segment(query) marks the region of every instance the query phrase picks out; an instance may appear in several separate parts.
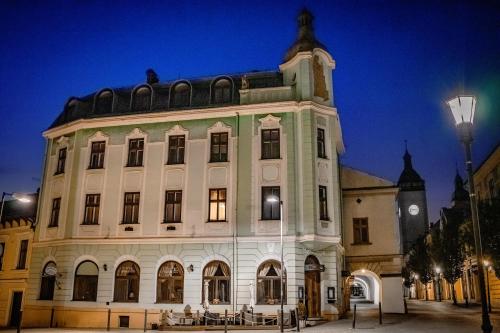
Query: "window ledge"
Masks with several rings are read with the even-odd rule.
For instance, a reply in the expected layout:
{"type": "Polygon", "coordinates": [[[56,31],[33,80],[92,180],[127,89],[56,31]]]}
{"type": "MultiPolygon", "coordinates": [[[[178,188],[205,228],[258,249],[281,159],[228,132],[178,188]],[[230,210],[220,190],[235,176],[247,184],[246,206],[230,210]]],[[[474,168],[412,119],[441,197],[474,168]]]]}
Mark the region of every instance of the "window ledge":
{"type": "Polygon", "coordinates": [[[319,156],[316,158],[328,161],[331,160],[326,156],[319,156]]]}
{"type": "Polygon", "coordinates": [[[66,172],[57,172],[53,174],[54,177],[58,177],[58,178],[62,177],[65,173],[66,172]]]}
{"type": "Polygon", "coordinates": [[[207,220],[206,223],[226,223],[230,221],[227,220],[207,220]]]}
{"type": "Polygon", "coordinates": [[[166,163],[165,166],[169,167],[167,166],[175,167],[184,166],[187,164],[184,162],[182,163],[166,163]]]}
{"type": "Polygon", "coordinates": [[[279,219],[260,219],[257,221],[262,222],[279,222],[282,220],[278,218],[279,219]]]}
{"type": "Polygon", "coordinates": [[[48,225],[47,228],[58,228],[58,225],[48,225]]]}
{"type": "Polygon", "coordinates": [[[102,170],[105,168],[103,167],[88,167],[87,170],[102,170]]]}
{"type": "Polygon", "coordinates": [[[142,170],[144,167],[144,165],[125,165],[125,168],[128,170],[134,170],[134,169],[138,170],[142,170]]]}
{"type": "Polygon", "coordinates": [[[323,222],[332,222],[330,218],[328,217],[324,217],[326,218],[320,218],[320,221],[323,222]]]}
{"type": "Polygon", "coordinates": [[[280,157],[278,158],[261,158],[258,160],[263,161],[279,161],[284,160],[280,157]]]}
{"type": "Polygon", "coordinates": [[[231,162],[229,161],[209,161],[208,163],[211,165],[224,165],[224,166],[229,164],[231,162]]]}
{"type": "Polygon", "coordinates": [[[141,223],[137,222],[125,222],[123,221],[119,224],[122,225],[138,225],[141,223]]]}
{"type": "MultiPolygon", "coordinates": [[[[165,220],[160,223],[162,224],[182,224],[182,221],[165,221],[165,220]]],[[[174,302],[173,304],[175,304],[174,302]]]]}
{"type": "Polygon", "coordinates": [[[97,223],[96,224],[90,223],[82,223],[79,225],[84,226],[98,226],[101,224],[97,223]]]}
{"type": "Polygon", "coordinates": [[[370,242],[361,242],[359,243],[351,243],[352,246],[365,245],[372,245],[372,243],[370,242]]]}

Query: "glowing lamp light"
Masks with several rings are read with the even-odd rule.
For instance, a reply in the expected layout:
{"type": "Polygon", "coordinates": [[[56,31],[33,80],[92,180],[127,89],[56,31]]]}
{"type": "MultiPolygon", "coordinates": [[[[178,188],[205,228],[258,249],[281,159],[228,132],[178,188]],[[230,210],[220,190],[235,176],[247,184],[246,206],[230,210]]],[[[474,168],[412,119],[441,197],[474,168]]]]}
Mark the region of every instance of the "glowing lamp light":
{"type": "Polygon", "coordinates": [[[441,273],[441,268],[440,267],[436,267],[435,270],[437,274],[441,273]]]}
{"type": "Polygon", "coordinates": [[[33,200],[29,197],[25,195],[17,193],[12,194],[13,198],[19,201],[24,203],[28,203],[32,201],[33,200]]]}
{"type": "Polygon", "coordinates": [[[476,98],[473,96],[458,96],[446,102],[450,108],[457,126],[464,123],[468,123],[472,124],[474,116],[476,104],[476,98]]]}
{"type": "Polygon", "coordinates": [[[270,197],[269,195],[266,199],[267,202],[274,203],[279,202],[279,200],[276,196],[272,195],[270,197]]]}
{"type": "Polygon", "coordinates": [[[488,260],[484,260],[483,263],[485,267],[488,267],[490,264],[488,260]]]}
{"type": "Polygon", "coordinates": [[[361,271],[362,273],[366,273],[364,272],[367,270],[363,269],[361,271]]]}
{"type": "Polygon", "coordinates": [[[417,281],[419,279],[419,275],[417,274],[415,274],[414,277],[417,281]]]}

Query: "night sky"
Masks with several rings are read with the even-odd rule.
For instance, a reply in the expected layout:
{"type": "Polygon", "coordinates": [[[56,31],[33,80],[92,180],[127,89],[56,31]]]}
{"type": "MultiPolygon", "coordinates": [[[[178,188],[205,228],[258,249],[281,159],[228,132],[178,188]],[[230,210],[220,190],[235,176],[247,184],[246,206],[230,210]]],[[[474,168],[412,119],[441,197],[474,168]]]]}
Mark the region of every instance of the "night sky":
{"type": "Polygon", "coordinates": [[[129,86],[145,81],[145,70],[153,67],[162,81],[255,70],[277,70],[287,49],[296,38],[296,15],[305,4],[315,16],[316,35],[337,62],[334,77],[334,94],[341,121],[346,149],[342,163],[397,182],[403,164],[404,142],[405,138],[416,169],[425,180],[431,221],[437,218],[440,207],[449,205],[456,165],[463,174],[463,151],[458,141],[451,115],[444,101],[459,93],[475,94],[478,99],[473,155],[476,167],[500,141],[500,6],[487,1],[281,1],[198,1],[144,1],[52,1],[48,2],[2,1],[0,5],[0,101],[0,191],[35,191],[40,183],[44,148],[42,133],[61,111],[69,96],[83,96],[105,87],[129,86]]]}

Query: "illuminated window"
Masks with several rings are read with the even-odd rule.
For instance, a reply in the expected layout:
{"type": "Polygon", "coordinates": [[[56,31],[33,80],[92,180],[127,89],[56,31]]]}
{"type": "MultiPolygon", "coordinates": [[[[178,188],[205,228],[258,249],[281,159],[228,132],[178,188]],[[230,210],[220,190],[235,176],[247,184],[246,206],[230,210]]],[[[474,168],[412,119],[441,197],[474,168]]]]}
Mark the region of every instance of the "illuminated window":
{"type": "Polygon", "coordinates": [[[273,186],[271,187],[262,187],[262,201],[261,205],[262,209],[262,220],[280,220],[280,186],[273,186]],[[270,198],[274,198],[277,199],[272,201],[268,200],[270,198]]]}
{"type": "Polygon", "coordinates": [[[116,270],[115,279],[114,302],[138,302],[139,297],[139,293],[140,271],[139,266],[135,263],[131,261],[126,261],[121,263],[116,270]]]}
{"type": "MultiPolygon", "coordinates": [[[[257,274],[257,304],[280,304],[280,293],[281,295],[280,283],[281,265],[278,261],[274,260],[268,260],[263,263],[258,267],[257,274]]],[[[286,304],[286,272],[283,272],[283,293],[284,301],[286,304]]]]}
{"type": "Polygon", "coordinates": [[[183,303],[184,270],[180,264],[174,261],[167,261],[161,265],[158,271],[157,282],[157,303],[183,303]]]}
{"type": "Polygon", "coordinates": [[[208,284],[208,300],[210,304],[229,304],[231,296],[230,291],[230,282],[231,274],[229,266],[225,263],[221,261],[212,261],[206,265],[203,271],[202,300],[203,302],[205,299],[205,286],[204,284],[207,280],[208,284]]]}
{"type": "Polygon", "coordinates": [[[226,189],[209,189],[209,221],[213,222],[222,221],[226,221],[226,189]]]}

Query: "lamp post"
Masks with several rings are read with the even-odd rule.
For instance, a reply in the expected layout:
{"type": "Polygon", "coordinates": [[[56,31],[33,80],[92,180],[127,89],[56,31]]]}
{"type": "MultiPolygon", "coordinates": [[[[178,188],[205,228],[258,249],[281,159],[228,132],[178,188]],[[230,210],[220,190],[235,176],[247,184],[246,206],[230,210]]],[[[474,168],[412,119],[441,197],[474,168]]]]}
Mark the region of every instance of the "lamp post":
{"type": "Polygon", "coordinates": [[[490,289],[489,276],[488,272],[490,267],[490,265],[489,261],[485,260],[484,259],[484,264],[486,272],[487,293],[488,297],[488,312],[491,313],[491,302],[490,289]]]}
{"type": "Polygon", "coordinates": [[[441,271],[440,267],[436,267],[435,270],[437,274],[437,285],[438,297],[438,301],[441,302],[441,294],[440,279],[440,275],[441,271]]]}
{"type": "Polygon", "coordinates": [[[280,331],[284,333],[284,323],[283,321],[284,317],[283,313],[284,309],[283,280],[284,267],[283,246],[283,203],[277,196],[272,195],[265,199],[270,203],[275,203],[279,202],[280,216],[280,244],[281,252],[280,263],[281,267],[280,274],[280,331]]]}
{"type": "Polygon", "coordinates": [[[13,193],[3,192],[2,195],[1,199],[0,212],[0,223],[1,223],[3,216],[3,214],[5,199],[6,196],[10,196],[19,201],[23,203],[28,203],[32,201],[33,200],[29,197],[23,194],[19,193],[13,193]]]}
{"type": "MultiPolygon", "coordinates": [[[[460,137],[465,149],[466,167],[468,175],[471,212],[476,254],[476,258],[478,266],[483,263],[483,259],[480,231],[480,227],[478,219],[476,196],[474,184],[471,153],[472,133],[472,127],[476,104],[476,100],[474,96],[457,96],[447,102],[453,115],[460,137]]],[[[480,292],[482,311],[482,330],[486,333],[491,333],[493,328],[491,324],[488,312],[486,300],[486,295],[484,273],[484,269],[478,269],[480,292]]]]}
{"type": "Polygon", "coordinates": [[[416,295],[416,299],[419,300],[418,293],[419,285],[418,287],[419,275],[417,274],[414,275],[415,281],[415,286],[416,290],[415,291],[416,295]]]}

